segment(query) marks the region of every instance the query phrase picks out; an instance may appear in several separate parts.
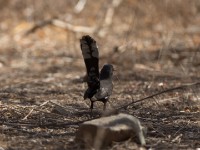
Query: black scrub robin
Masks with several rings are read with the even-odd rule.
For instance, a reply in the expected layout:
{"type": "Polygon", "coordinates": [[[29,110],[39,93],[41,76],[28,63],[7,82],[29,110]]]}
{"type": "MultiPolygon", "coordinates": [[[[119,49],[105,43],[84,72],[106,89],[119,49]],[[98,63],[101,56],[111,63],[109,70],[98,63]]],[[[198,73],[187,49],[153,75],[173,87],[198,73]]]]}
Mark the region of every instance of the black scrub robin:
{"type": "Polygon", "coordinates": [[[91,103],[90,109],[92,110],[93,108],[93,103],[96,101],[100,101],[104,103],[104,111],[106,108],[106,104],[110,97],[112,93],[113,87],[112,79],[113,75],[114,68],[113,67],[111,64],[105,64],[99,74],[99,53],[97,45],[95,40],[88,35],[85,35],[87,36],[83,36],[80,40],[80,43],[81,49],[85,64],[87,73],[87,83],[88,87],[84,94],[84,99],[90,99],[91,103]]]}

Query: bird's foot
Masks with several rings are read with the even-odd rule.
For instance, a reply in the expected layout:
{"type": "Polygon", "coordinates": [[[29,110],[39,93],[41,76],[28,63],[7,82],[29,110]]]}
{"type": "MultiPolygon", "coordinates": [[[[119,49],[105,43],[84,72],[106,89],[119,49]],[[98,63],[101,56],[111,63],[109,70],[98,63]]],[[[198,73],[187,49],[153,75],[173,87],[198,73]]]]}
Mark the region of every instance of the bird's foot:
{"type": "Polygon", "coordinates": [[[93,103],[94,103],[91,99],[91,104],[90,109],[92,115],[93,112],[93,103]]]}

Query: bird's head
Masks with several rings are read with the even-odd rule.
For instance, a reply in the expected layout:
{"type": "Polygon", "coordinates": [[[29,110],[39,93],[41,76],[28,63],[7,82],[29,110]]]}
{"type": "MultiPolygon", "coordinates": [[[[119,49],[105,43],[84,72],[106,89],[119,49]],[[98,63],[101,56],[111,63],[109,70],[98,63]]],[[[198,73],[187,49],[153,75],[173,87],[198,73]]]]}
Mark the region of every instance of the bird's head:
{"type": "Polygon", "coordinates": [[[113,65],[109,64],[106,64],[106,66],[105,64],[101,70],[100,75],[100,80],[111,78],[112,78],[114,69],[113,65]]]}

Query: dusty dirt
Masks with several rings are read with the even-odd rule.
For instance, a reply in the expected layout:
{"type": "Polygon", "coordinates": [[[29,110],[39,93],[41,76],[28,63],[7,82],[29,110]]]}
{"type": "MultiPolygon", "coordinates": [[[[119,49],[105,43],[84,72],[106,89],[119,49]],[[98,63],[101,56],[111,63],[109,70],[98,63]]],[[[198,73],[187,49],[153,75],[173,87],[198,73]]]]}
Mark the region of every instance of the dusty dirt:
{"type": "MultiPolygon", "coordinates": [[[[48,3],[28,1],[25,3],[18,0],[4,3],[5,7],[1,11],[0,64],[1,73],[0,78],[0,147],[8,150],[47,149],[82,149],[81,145],[74,142],[75,134],[78,128],[78,124],[83,121],[101,116],[103,109],[102,103],[97,102],[92,115],[89,109],[90,102],[82,98],[87,85],[83,81],[85,70],[79,47],[79,40],[84,33],[76,33],[50,25],[45,26],[28,35],[23,35],[35,22],[51,18],[55,16],[60,16],[68,21],[71,16],[71,24],[90,26],[98,24],[98,17],[102,18],[107,11],[106,2],[102,0],[97,3],[88,1],[86,8],[79,14],[72,13],[76,3],[60,1],[57,5],[52,0],[48,3]],[[60,113],[56,110],[60,107],[65,108],[65,112],[60,113]],[[65,10],[64,6],[70,8],[65,10]]],[[[200,30],[198,26],[200,22],[200,3],[196,1],[174,1],[174,6],[170,2],[134,1],[124,0],[115,12],[112,23],[104,38],[95,33],[91,34],[99,43],[100,59],[100,67],[105,63],[111,63],[115,66],[114,83],[114,90],[108,105],[109,110],[116,108],[162,91],[182,85],[200,82],[200,30]]],[[[146,136],[147,146],[142,148],[165,149],[194,149],[200,147],[200,84],[161,94],[131,105],[125,109],[121,109],[120,112],[131,114],[139,118],[148,131],[146,136]]],[[[141,146],[129,140],[119,143],[114,143],[108,149],[137,149],[141,146]]]]}

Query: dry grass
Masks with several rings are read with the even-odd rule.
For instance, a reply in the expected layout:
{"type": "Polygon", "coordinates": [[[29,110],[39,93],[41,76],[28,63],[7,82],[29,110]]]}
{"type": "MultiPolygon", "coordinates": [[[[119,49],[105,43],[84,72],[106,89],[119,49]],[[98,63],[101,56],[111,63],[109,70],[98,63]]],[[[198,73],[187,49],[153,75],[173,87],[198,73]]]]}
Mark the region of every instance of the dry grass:
{"type": "MultiPolygon", "coordinates": [[[[51,25],[45,26],[26,36],[22,34],[38,22],[56,17],[73,25],[88,26],[88,27],[103,26],[105,14],[112,3],[104,0],[96,2],[88,0],[82,13],[75,13],[74,8],[77,2],[61,0],[57,2],[51,0],[47,1],[31,0],[24,1],[18,0],[6,1],[0,0],[1,11],[0,16],[1,23],[0,28],[0,67],[1,71],[0,82],[0,146],[7,149],[81,149],[80,145],[73,141],[78,126],[70,124],[97,117],[101,114],[102,106],[100,102],[96,104],[95,112],[91,117],[89,109],[89,101],[83,101],[82,96],[86,86],[81,79],[85,74],[85,70],[79,46],[79,39],[84,33],[74,32],[51,25]],[[65,116],[54,110],[57,103],[66,108],[65,116]]],[[[196,0],[173,0],[133,0],[123,0],[120,6],[116,8],[111,25],[105,31],[105,35],[101,36],[98,32],[91,34],[98,41],[101,59],[100,66],[107,62],[114,64],[116,70],[114,82],[114,91],[110,101],[110,109],[161,91],[187,83],[199,82],[200,71],[200,53],[199,49],[200,39],[199,17],[200,11],[200,2],[196,0]]],[[[133,105],[122,111],[137,116],[148,129],[147,138],[147,148],[164,149],[186,149],[199,147],[200,130],[199,117],[200,110],[199,95],[200,90],[199,85],[157,96],[144,102],[133,105]]],[[[136,149],[140,146],[130,141],[115,143],[109,149],[136,149]]]]}

